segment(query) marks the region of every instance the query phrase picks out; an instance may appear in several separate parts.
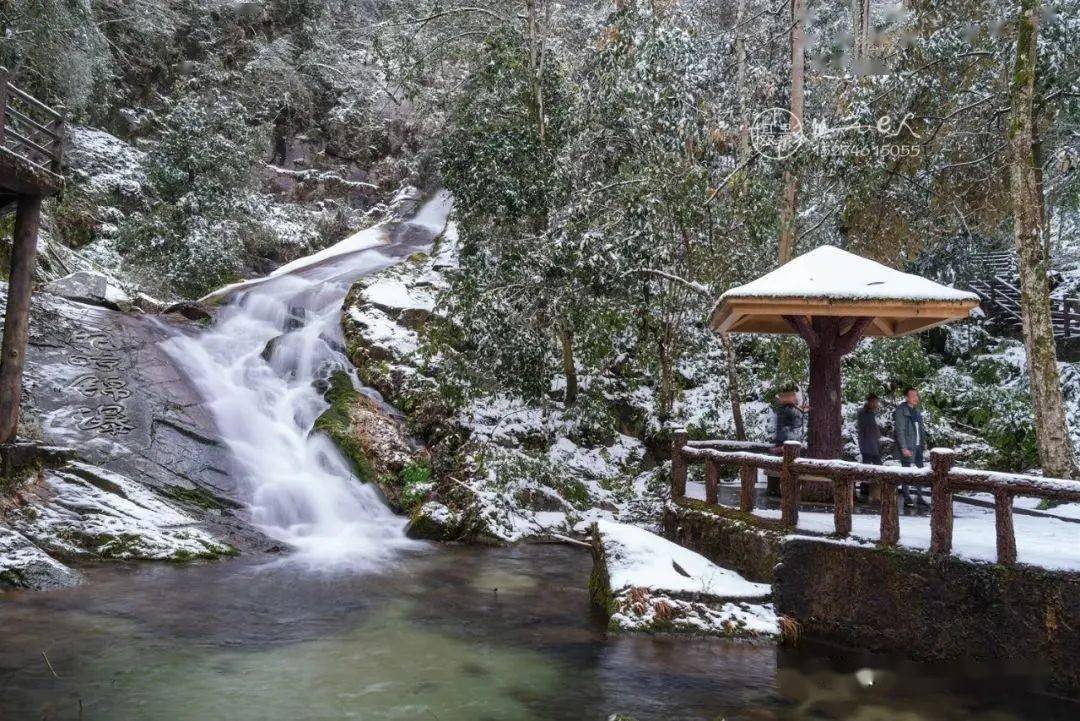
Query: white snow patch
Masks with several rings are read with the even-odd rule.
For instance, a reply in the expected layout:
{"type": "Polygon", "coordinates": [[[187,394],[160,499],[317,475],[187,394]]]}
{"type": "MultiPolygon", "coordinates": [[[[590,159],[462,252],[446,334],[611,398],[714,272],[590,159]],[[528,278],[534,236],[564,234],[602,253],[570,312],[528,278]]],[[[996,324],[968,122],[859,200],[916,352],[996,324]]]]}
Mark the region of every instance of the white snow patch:
{"type": "Polygon", "coordinates": [[[610,521],[600,520],[596,524],[607,560],[610,586],[614,592],[633,587],[647,588],[661,592],[702,594],[723,599],[763,599],[771,593],[770,585],[747,581],[734,571],[719,566],[700,555],[636,526],[610,521]]]}

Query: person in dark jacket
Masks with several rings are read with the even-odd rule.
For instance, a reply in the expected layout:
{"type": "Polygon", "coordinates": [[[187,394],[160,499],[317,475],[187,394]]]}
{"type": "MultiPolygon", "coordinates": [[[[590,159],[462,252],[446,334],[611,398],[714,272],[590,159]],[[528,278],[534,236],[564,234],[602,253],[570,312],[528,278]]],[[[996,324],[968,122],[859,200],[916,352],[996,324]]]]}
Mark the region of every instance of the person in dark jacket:
{"type": "Polygon", "coordinates": [[[803,441],[805,416],[810,407],[798,404],[798,394],[794,387],[789,386],[782,389],[777,397],[778,405],[776,411],[776,417],[773,442],[775,447],[782,447],[786,441],[803,441]]]}
{"type": "MultiPolygon", "coordinates": [[[[908,467],[913,466],[923,468],[925,441],[925,427],[918,391],[911,386],[904,390],[904,401],[897,406],[894,412],[894,435],[902,466],[908,467]]],[[[905,508],[917,504],[923,506],[928,505],[922,497],[920,488],[916,487],[916,497],[913,503],[908,484],[903,484],[902,491],[905,508]]]]}
{"type": "Polygon", "coordinates": [[[856,420],[856,427],[859,447],[862,463],[877,465],[882,465],[881,442],[881,430],[877,420],[877,413],[880,407],[879,397],[871,392],[867,397],[863,407],[859,411],[856,420]]]}
{"type": "MultiPolygon", "coordinates": [[[[882,465],[881,441],[882,433],[877,420],[877,413],[880,407],[879,397],[871,392],[867,397],[863,407],[859,411],[856,418],[856,431],[862,464],[882,465]]],[[[864,497],[869,494],[869,483],[860,483],[860,495],[864,497]]]]}

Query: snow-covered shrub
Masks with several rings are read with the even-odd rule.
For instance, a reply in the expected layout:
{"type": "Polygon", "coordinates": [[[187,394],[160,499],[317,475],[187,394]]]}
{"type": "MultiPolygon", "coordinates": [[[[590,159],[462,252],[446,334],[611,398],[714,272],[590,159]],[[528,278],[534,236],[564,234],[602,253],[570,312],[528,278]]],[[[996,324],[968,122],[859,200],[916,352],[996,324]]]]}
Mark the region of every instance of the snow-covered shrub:
{"type": "Polygon", "coordinates": [[[128,215],[119,229],[118,248],[130,265],[164,281],[171,290],[197,296],[235,278],[240,271],[245,240],[252,235],[252,219],[246,211],[243,193],[263,144],[262,134],[247,125],[244,108],[235,102],[192,95],[181,101],[165,120],[166,130],[157,146],[145,159],[147,182],[156,201],[148,212],[128,215]]]}
{"type": "Polygon", "coordinates": [[[907,336],[899,338],[884,338],[867,340],[860,343],[856,350],[844,360],[844,396],[847,401],[860,402],[871,392],[883,396],[893,392],[900,393],[906,385],[918,386],[934,372],[940,361],[929,354],[918,337],[907,336]]]}

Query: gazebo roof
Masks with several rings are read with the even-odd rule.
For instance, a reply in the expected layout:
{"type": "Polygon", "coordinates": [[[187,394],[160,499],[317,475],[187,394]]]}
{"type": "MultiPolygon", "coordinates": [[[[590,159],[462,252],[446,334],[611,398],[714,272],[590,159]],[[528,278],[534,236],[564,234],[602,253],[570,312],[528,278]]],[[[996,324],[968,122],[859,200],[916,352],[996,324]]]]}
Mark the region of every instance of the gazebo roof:
{"type": "Polygon", "coordinates": [[[750,283],[730,289],[720,297],[710,317],[710,327],[717,332],[794,333],[784,316],[818,316],[869,317],[873,319],[865,330],[865,335],[900,336],[966,317],[979,301],[975,294],[955,289],[918,276],[905,273],[832,246],[822,246],[793,260],[750,283]]]}

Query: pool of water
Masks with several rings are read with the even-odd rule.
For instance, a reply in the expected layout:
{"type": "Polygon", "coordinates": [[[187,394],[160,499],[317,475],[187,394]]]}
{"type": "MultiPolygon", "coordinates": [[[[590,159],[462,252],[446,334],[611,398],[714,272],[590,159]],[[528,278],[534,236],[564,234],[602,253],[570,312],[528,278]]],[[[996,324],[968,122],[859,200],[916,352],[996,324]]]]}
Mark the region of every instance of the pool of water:
{"type": "Polygon", "coordinates": [[[622,713],[637,719],[850,719],[854,721],[942,719],[1075,719],[1079,708],[997,683],[910,666],[875,668],[848,654],[819,649],[789,651],[712,639],[609,636],[590,608],[586,584],[592,561],[581,549],[553,546],[484,549],[449,546],[407,555],[380,574],[327,574],[287,560],[268,562],[245,559],[202,565],[112,565],[87,568],[88,585],[51,593],[20,592],[0,595],[0,719],[74,719],[120,721],[271,721],[421,719],[440,721],[603,719],[622,713]]]}

